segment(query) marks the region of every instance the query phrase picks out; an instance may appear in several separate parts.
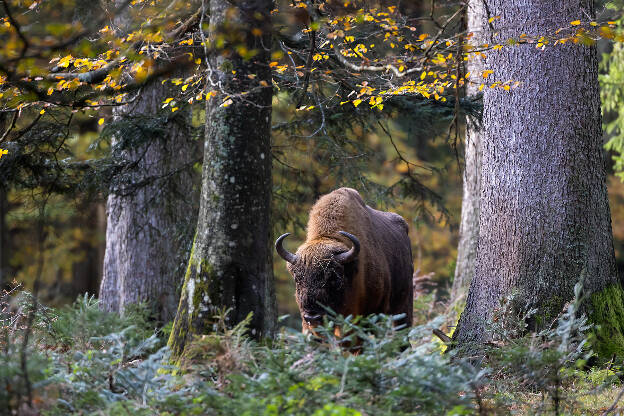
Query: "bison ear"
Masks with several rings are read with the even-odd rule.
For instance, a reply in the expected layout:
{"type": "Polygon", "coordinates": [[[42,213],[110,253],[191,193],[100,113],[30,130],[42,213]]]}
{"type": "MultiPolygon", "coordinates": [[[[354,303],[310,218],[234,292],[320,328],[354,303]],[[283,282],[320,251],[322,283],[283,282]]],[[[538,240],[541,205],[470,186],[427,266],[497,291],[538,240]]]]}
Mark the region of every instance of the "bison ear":
{"type": "Polygon", "coordinates": [[[354,261],[344,264],[344,275],[346,279],[346,281],[351,282],[353,279],[356,274],[357,276],[358,270],[358,263],[357,261],[354,261]]]}

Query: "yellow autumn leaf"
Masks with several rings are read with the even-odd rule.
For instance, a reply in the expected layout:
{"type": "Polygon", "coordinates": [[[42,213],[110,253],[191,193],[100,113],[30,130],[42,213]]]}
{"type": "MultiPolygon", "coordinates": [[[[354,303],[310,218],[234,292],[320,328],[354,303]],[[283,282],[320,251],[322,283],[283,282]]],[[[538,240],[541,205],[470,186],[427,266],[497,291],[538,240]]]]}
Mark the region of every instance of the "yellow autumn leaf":
{"type": "Polygon", "coordinates": [[[71,62],[73,58],[71,54],[69,55],[68,55],[59,60],[58,65],[60,67],[62,67],[67,68],[71,62]]]}
{"type": "Polygon", "coordinates": [[[264,87],[268,87],[269,86],[267,82],[268,81],[262,80],[259,83],[260,85],[264,87]]]}
{"type": "Polygon", "coordinates": [[[45,113],[45,109],[43,109],[38,113],[41,115],[43,115],[45,113]]]}
{"type": "Polygon", "coordinates": [[[490,75],[495,71],[492,70],[486,70],[482,72],[482,77],[485,79],[487,79],[489,76],[490,75]]]}
{"type": "Polygon", "coordinates": [[[576,20],[569,23],[572,24],[570,25],[577,26],[581,24],[580,20],[576,20]]]}
{"type": "Polygon", "coordinates": [[[104,122],[105,121],[104,118],[100,118],[98,121],[98,125],[102,125],[104,122]]]}
{"type": "Polygon", "coordinates": [[[162,104],[167,104],[173,100],[174,99],[170,97],[168,98],[162,102],[164,103],[162,104]]]}
{"type": "Polygon", "coordinates": [[[8,149],[0,149],[0,159],[3,155],[8,154],[8,149]]]}
{"type": "Polygon", "coordinates": [[[174,112],[178,110],[180,108],[176,107],[172,107],[171,110],[171,112],[174,112]]]}
{"type": "Polygon", "coordinates": [[[139,65],[136,69],[135,76],[135,80],[140,83],[141,82],[143,82],[147,77],[147,70],[141,65],[139,65]]]}
{"type": "Polygon", "coordinates": [[[353,104],[356,108],[362,101],[361,99],[357,99],[353,101],[353,104]]]}
{"type": "Polygon", "coordinates": [[[186,84],[182,86],[181,89],[182,91],[186,91],[187,87],[188,89],[188,84],[186,84]]]}

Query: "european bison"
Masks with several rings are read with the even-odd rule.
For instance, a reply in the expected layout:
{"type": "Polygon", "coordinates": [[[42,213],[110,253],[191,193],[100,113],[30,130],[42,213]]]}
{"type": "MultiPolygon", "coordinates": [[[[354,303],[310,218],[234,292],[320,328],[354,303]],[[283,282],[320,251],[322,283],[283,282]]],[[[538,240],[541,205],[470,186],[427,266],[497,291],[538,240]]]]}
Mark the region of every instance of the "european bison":
{"type": "Polygon", "coordinates": [[[312,207],[307,227],[307,240],[300,246],[295,254],[289,252],[281,245],[288,232],[277,239],[275,245],[277,252],[288,263],[287,268],[294,278],[296,289],[296,298],[301,314],[304,333],[321,322],[325,311],[320,305],[324,305],[343,315],[364,315],[377,313],[394,314],[404,313],[407,317],[401,322],[411,327],[412,319],[413,286],[412,281],[413,268],[411,250],[407,224],[403,218],[395,213],[379,211],[366,205],[357,191],[350,188],[341,188],[321,197],[312,207]]]}

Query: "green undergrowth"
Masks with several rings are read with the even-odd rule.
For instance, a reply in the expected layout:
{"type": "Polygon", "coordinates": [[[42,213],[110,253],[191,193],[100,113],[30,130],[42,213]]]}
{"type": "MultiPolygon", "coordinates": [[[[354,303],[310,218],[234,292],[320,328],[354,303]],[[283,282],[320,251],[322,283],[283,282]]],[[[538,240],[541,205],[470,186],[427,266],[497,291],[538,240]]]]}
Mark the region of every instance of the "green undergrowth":
{"type": "Polygon", "coordinates": [[[30,401],[21,366],[21,347],[31,298],[20,294],[22,302],[5,298],[4,305],[22,305],[17,308],[1,308],[2,336],[0,355],[0,408],[9,410],[9,414],[74,415],[312,415],[430,415],[559,414],[591,414],[615,399],[619,386],[620,369],[616,366],[587,369],[583,367],[588,353],[584,336],[587,323],[573,308],[561,317],[558,325],[547,333],[521,335],[513,341],[506,339],[520,325],[513,316],[500,316],[496,329],[499,336],[480,359],[441,353],[441,344],[431,339],[431,329],[443,327],[447,318],[440,314],[421,326],[398,330],[393,323],[397,318],[379,315],[362,318],[333,316],[318,329],[317,338],[284,327],[273,341],[257,342],[247,336],[248,319],[233,328],[226,327],[225,312],[215,318],[214,332],[193,338],[174,366],[161,331],[154,330],[139,307],[121,316],[100,311],[95,299],[81,296],[72,306],[56,310],[40,306],[32,330],[30,346],[25,355],[31,392],[30,401]],[[338,325],[347,336],[338,339],[332,334],[338,325]]]}
{"type": "Polygon", "coordinates": [[[611,285],[599,292],[592,294],[590,301],[590,320],[595,326],[592,331],[592,347],[599,357],[604,360],[610,360],[614,358],[619,361],[624,360],[624,291],[619,284],[611,285]]]}

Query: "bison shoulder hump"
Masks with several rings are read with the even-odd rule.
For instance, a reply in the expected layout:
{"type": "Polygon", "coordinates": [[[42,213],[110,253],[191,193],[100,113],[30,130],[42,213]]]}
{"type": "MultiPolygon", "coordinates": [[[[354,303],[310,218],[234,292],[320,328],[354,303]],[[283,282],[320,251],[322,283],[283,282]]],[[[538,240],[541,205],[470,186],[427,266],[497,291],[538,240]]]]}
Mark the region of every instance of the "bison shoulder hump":
{"type": "Polygon", "coordinates": [[[392,224],[401,229],[407,234],[409,233],[409,227],[407,223],[403,217],[397,214],[393,213],[389,212],[391,213],[388,213],[391,220],[392,224]]]}

